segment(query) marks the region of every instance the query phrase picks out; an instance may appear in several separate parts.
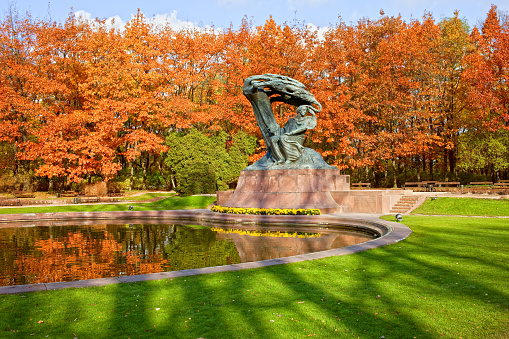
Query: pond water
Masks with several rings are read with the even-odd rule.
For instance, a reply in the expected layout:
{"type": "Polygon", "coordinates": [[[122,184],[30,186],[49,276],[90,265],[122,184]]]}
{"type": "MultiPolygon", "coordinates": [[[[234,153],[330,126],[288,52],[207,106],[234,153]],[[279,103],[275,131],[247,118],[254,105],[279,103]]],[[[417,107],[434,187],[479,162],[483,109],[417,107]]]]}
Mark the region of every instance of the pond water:
{"type": "Polygon", "coordinates": [[[375,234],[340,227],[288,226],[264,226],[256,225],[244,226],[236,224],[215,224],[187,225],[176,222],[155,224],[150,221],[134,224],[130,224],[116,220],[106,224],[37,226],[0,228],[0,286],[68,281],[162,272],[225,265],[270,259],[334,249],[362,243],[375,238],[375,234]]]}

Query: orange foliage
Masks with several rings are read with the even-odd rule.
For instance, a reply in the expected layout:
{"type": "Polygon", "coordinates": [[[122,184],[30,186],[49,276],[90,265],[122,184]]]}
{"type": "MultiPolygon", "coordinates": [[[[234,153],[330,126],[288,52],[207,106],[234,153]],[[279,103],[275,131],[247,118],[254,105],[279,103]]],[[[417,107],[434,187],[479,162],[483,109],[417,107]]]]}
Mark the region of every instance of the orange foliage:
{"type": "MultiPolygon", "coordinates": [[[[176,31],[169,27],[156,27],[149,23],[140,12],[129,21],[123,31],[109,28],[104,21],[81,21],[72,16],[63,25],[27,20],[4,20],[0,25],[0,140],[15,144],[19,160],[38,161],[37,175],[65,177],[77,182],[94,173],[112,178],[121,168],[123,160],[132,161],[143,154],[157,155],[166,150],[164,139],[167,132],[195,127],[212,130],[222,129],[231,134],[243,129],[252,134],[259,133],[250,105],[241,92],[244,79],[254,74],[275,73],[286,75],[303,82],[323,105],[323,110],[318,116],[318,127],[310,133],[309,143],[331,163],[341,168],[384,167],[390,161],[410,159],[416,156],[434,159],[442,152],[455,149],[459,131],[467,122],[466,111],[470,111],[490,129],[509,128],[507,84],[509,52],[508,23],[500,24],[493,6],[481,32],[474,28],[470,37],[456,14],[438,24],[428,13],[420,20],[405,22],[399,17],[383,16],[373,21],[364,19],[350,26],[341,21],[326,31],[322,38],[304,26],[280,25],[271,18],[262,26],[254,27],[246,18],[239,28],[222,31],[195,29],[176,31]]],[[[286,104],[274,104],[278,122],[282,123],[295,112],[286,104]]]]}
{"type": "Polygon", "coordinates": [[[472,32],[472,36],[477,45],[477,51],[466,58],[465,62],[468,67],[464,75],[465,80],[471,84],[469,93],[469,97],[474,113],[474,117],[476,121],[483,123],[484,126],[493,131],[501,129],[509,130],[509,21],[501,23],[497,15],[497,8],[493,4],[480,32],[476,26],[472,32]]]}

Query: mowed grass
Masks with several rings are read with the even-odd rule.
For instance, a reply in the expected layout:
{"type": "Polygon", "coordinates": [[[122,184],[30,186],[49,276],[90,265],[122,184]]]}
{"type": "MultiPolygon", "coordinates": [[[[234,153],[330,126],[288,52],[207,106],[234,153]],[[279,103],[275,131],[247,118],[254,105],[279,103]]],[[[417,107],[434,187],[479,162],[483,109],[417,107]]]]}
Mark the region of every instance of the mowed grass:
{"type": "Polygon", "coordinates": [[[434,200],[432,198],[428,198],[422,205],[412,212],[412,214],[448,215],[484,216],[509,216],[509,199],[483,199],[463,198],[439,197],[434,200]]]}
{"type": "Polygon", "coordinates": [[[131,195],[123,197],[123,200],[136,201],[141,201],[153,199],[153,198],[166,197],[176,196],[176,193],[169,193],[151,192],[147,192],[149,193],[145,193],[137,195],[131,195]]]}
{"type": "Polygon", "coordinates": [[[509,228],[507,219],[415,216],[404,216],[404,223],[414,231],[409,238],[392,245],[351,255],[264,268],[139,283],[0,296],[0,337],[101,337],[124,338],[131,337],[201,338],[404,338],[509,338],[509,269],[509,228]]]}
{"type": "Polygon", "coordinates": [[[84,212],[107,211],[127,211],[129,206],[133,206],[133,210],[137,211],[152,210],[166,210],[189,209],[200,209],[205,208],[216,201],[216,196],[189,196],[185,197],[173,196],[158,201],[146,203],[130,203],[108,204],[89,204],[91,205],[81,204],[60,206],[50,205],[52,206],[30,207],[0,208],[0,214],[38,213],[72,212],[84,212]]]}

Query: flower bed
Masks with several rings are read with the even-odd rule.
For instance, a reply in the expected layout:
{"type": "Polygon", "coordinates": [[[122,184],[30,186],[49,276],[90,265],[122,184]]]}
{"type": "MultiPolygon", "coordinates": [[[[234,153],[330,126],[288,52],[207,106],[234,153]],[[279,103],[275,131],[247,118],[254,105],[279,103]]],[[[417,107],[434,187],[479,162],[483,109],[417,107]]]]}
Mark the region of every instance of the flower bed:
{"type": "Polygon", "coordinates": [[[273,237],[296,238],[317,238],[322,236],[322,233],[314,233],[292,232],[288,232],[264,230],[265,231],[257,230],[230,229],[224,229],[216,227],[211,227],[211,230],[219,233],[228,234],[232,233],[236,234],[253,236],[262,237],[273,237]]]}
{"type": "Polygon", "coordinates": [[[255,208],[239,208],[219,206],[212,206],[211,211],[221,213],[244,214],[269,215],[321,215],[321,211],[318,209],[277,209],[255,208]]]}

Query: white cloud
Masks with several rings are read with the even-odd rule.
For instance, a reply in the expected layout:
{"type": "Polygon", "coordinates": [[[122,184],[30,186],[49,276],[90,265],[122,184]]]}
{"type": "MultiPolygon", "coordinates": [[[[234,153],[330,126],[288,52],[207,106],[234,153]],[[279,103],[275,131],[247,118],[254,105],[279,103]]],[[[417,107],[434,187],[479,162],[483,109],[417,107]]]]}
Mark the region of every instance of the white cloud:
{"type": "Polygon", "coordinates": [[[306,26],[307,29],[312,32],[316,32],[318,37],[321,42],[322,40],[323,42],[325,33],[331,28],[329,27],[318,27],[315,25],[311,23],[308,23],[306,26]]]}
{"type": "Polygon", "coordinates": [[[193,22],[187,21],[183,21],[177,18],[178,11],[174,10],[170,15],[166,14],[158,14],[153,17],[147,20],[156,26],[163,26],[168,25],[174,29],[177,30],[193,29],[195,26],[193,22]]]}
{"type": "Polygon", "coordinates": [[[106,20],[106,23],[108,27],[112,27],[119,30],[123,30],[125,26],[126,22],[121,19],[120,16],[116,15],[113,17],[111,17],[106,20]]]}
{"type": "Polygon", "coordinates": [[[85,21],[89,21],[93,20],[91,14],[83,10],[78,10],[80,11],[76,11],[74,14],[76,18],[85,21]]]}
{"type": "MultiPolygon", "coordinates": [[[[147,21],[152,24],[156,27],[163,27],[167,25],[176,30],[181,30],[197,28],[195,24],[189,21],[183,21],[177,18],[178,13],[175,9],[171,14],[157,14],[150,18],[147,18],[147,21]]],[[[106,19],[106,26],[114,28],[121,30],[123,30],[127,22],[123,20],[117,15],[106,19]]],[[[96,20],[92,17],[92,14],[87,12],[83,10],[79,10],[74,13],[77,19],[80,20],[92,22],[96,20]]]]}

